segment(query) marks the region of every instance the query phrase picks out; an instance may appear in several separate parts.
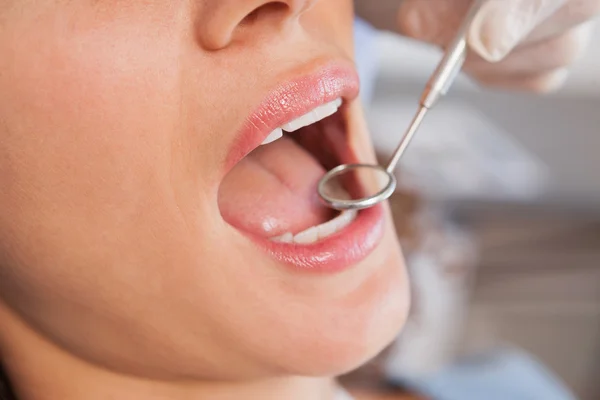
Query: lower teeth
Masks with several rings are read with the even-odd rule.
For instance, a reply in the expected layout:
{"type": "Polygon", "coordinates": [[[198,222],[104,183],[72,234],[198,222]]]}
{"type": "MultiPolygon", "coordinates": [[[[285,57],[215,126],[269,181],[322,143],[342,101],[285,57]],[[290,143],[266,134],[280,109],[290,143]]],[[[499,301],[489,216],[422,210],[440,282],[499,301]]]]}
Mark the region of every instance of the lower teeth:
{"type": "Polygon", "coordinates": [[[355,220],[359,212],[355,210],[348,210],[343,212],[335,218],[327,222],[317,226],[314,226],[306,230],[295,235],[290,232],[284,234],[270,239],[270,240],[274,242],[294,244],[311,244],[331,236],[347,227],[349,225],[355,220]]]}
{"type": "MultiPolygon", "coordinates": [[[[311,244],[331,236],[347,227],[349,225],[355,220],[359,212],[355,210],[347,210],[342,212],[335,218],[327,222],[307,229],[295,235],[290,232],[284,234],[270,239],[272,241],[281,243],[298,244],[311,244]]],[[[337,196],[340,198],[345,198],[350,199],[349,193],[340,186],[337,189],[337,196]]]]}
{"type": "MultiPolygon", "coordinates": [[[[296,244],[306,245],[315,243],[345,229],[348,226],[358,217],[358,210],[345,210],[331,220],[319,225],[314,226],[294,235],[293,233],[289,232],[279,236],[270,238],[271,241],[279,243],[296,244]]],[[[335,197],[342,199],[351,199],[350,194],[341,185],[337,185],[328,189],[335,191],[335,197]]]]}

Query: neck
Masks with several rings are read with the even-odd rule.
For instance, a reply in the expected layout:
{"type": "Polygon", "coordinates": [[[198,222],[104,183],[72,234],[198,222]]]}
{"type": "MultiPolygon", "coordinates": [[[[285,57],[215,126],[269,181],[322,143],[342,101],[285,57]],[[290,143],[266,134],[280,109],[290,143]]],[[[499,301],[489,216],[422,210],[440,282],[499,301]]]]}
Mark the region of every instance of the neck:
{"type": "Polygon", "coordinates": [[[82,400],[103,400],[108,398],[118,400],[198,400],[202,399],[221,400],[249,400],[253,399],[270,400],[334,400],[337,388],[333,378],[313,378],[289,376],[282,376],[250,381],[224,382],[205,381],[185,382],[171,382],[151,380],[117,373],[90,364],[57,347],[53,343],[19,323],[13,324],[5,318],[0,318],[3,328],[0,334],[0,364],[4,369],[19,400],[82,400]]]}

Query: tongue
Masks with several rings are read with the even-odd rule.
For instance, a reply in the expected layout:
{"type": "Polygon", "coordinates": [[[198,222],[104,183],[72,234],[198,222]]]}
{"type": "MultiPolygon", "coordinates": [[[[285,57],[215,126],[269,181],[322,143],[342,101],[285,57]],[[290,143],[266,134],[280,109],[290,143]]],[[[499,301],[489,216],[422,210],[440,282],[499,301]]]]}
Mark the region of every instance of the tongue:
{"type": "Polygon", "coordinates": [[[316,190],[317,182],[326,172],[316,159],[302,147],[288,137],[284,137],[266,146],[261,146],[235,166],[222,182],[219,193],[219,205],[222,216],[227,222],[240,229],[265,237],[274,237],[289,232],[295,234],[333,218],[333,212],[320,204],[316,190]]]}

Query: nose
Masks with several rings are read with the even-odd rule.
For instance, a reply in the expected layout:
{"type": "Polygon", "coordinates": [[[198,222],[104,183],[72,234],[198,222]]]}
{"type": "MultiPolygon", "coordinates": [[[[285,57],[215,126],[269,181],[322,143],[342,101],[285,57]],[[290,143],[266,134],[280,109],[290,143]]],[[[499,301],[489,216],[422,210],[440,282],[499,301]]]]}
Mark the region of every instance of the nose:
{"type": "Polygon", "coordinates": [[[276,31],[281,30],[297,20],[306,11],[319,0],[281,0],[277,1],[261,0],[205,0],[200,2],[199,9],[196,15],[196,30],[200,44],[204,48],[208,50],[219,50],[227,47],[237,39],[243,39],[269,29],[276,31]]]}

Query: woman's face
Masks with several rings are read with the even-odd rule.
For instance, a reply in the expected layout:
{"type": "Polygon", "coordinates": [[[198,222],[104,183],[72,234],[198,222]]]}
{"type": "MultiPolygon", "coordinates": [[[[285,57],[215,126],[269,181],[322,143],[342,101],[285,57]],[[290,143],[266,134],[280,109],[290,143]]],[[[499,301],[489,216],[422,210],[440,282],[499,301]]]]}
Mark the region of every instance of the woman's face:
{"type": "Polygon", "coordinates": [[[324,169],[345,160],[373,161],[357,96],[358,85],[352,63],[352,9],[350,0],[192,0],[95,0],[10,0],[0,3],[0,245],[0,300],[48,339],[77,356],[112,369],[147,377],[240,378],[278,374],[331,375],[350,370],[375,354],[393,338],[406,317],[407,291],[402,261],[387,208],[347,215],[294,238],[292,236],[336,217],[317,202],[315,186],[324,169]],[[305,127],[262,147],[261,142],[278,128],[315,109],[305,127]],[[334,115],[315,123],[338,108],[340,98],[344,102],[334,115]]]}

